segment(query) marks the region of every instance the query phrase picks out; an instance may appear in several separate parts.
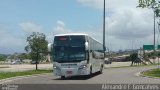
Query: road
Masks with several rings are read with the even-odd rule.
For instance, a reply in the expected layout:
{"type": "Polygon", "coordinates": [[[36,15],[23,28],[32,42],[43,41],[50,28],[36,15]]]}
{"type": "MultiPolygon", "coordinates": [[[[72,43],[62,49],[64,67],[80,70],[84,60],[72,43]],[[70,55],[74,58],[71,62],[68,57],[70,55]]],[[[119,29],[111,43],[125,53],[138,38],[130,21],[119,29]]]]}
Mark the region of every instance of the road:
{"type": "Polygon", "coordinates": [[[105,68],[110,68],[117,67],[121,67],[130,66],[132,62],[130,61],[126,62],[112,62],[112,64],[105,64],[105,68]]]}
{"type": "Polygon", "coordinates": [[[150,69],[156,68],[158,66],[146,66],[144,67],[134,67],[116,68],[112,68],[104,69],[103,74],[95,74],[91,76],[93,77],[84,77],[80,76],[78,77],[74,77],[68,78],[64,80],[61,80],[60,77],[53,76],[53,74],[52,73],[43,75],[34,76],[23,78],[15,79],[11,80],[3,81],[3,84],[160,84],[160,79],[156,79],[144,77],[137,76],[136,74],[139,72],[150,69]]]}

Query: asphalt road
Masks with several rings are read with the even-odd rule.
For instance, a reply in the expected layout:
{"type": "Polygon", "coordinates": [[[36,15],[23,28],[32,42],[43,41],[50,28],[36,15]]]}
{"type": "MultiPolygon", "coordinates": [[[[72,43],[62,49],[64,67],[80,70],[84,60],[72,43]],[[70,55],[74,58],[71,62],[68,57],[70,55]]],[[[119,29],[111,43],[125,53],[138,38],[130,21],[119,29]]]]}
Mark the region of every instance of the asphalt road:
{"type": "Polygon", "coordinates": [[[95,74],[90,77],[84,77],[80,76],[76,77],[67,78],[64,80],[60,79],[60,77],[53,76],[53,74],[52,73],[43,75],[33,76],[24,78],[14,79],[3,81],[3,84],[160,84],[160,79],[156,79],[144,77],[139,76],[135,75],[139,72],[150,69],[157,68],[154,66],[147,66],[143,67],[134,67],[116,68],[112,68],[104,69],[103,74],[95,74]]]}

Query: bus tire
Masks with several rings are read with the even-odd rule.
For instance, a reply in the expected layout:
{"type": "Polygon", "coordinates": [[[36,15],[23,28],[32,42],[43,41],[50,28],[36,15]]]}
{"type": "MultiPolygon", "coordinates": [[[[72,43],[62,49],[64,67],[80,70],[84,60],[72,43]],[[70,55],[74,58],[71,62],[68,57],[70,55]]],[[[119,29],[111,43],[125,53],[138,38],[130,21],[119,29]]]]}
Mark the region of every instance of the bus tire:
{"type": "Polygon", "coordinates": [[[93,73],[92,72],[92,67],[90,67],[90,77],[93,73]]]}
{"type": "Polygon", "coordinates": [[[65,76],[61,76],[61,79],[65,79],[65,76]]]}
{"type": "Polygon", "coordinates": [[[102,64],[99,72],[100,72],[101,75],[103,72],[103,66],[102,64]]]}

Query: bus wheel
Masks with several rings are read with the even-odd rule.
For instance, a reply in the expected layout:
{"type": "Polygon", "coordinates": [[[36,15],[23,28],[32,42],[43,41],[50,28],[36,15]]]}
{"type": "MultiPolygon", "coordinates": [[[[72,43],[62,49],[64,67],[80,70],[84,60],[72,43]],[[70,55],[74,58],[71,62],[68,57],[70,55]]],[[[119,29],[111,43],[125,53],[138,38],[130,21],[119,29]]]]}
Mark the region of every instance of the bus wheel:
{"type": "Polygon", "coordinates": [[[92,66],[90,69],[90,77],[92,74],[92,66]]]}
{"type": "Polygon", "coordinates": [[[61,79],[65,79],[65,76],[61,76],[61,79]]]}
{"type": "Polygon", "coordinates": [[[103,72],[103,66],[102,65],[99,72],[100,72],[101,75],[103,72]]]}

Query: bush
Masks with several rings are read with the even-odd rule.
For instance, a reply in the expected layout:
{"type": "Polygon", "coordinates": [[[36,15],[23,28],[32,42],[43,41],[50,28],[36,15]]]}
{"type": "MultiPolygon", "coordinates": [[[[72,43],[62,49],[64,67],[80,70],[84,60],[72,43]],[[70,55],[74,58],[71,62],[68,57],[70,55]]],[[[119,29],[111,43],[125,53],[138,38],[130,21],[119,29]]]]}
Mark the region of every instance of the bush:
{"type": "Polygon", "coordinates": [[[5,61],[6,59],[6,57],[2,55],[0,55],[0,61],[5,61]]]}
{"type": "Polygon", "coordinates": [[[130,55],[130,57],[131,61],[135,61],[138,57],[138,54],[136,53],[134,53],[130,55]]]}
{"type": "Polygon", "coordinates": [[[125,59],[125,61],[131,61],[130,55],[129,57],[128,55],[125,59]]]}

